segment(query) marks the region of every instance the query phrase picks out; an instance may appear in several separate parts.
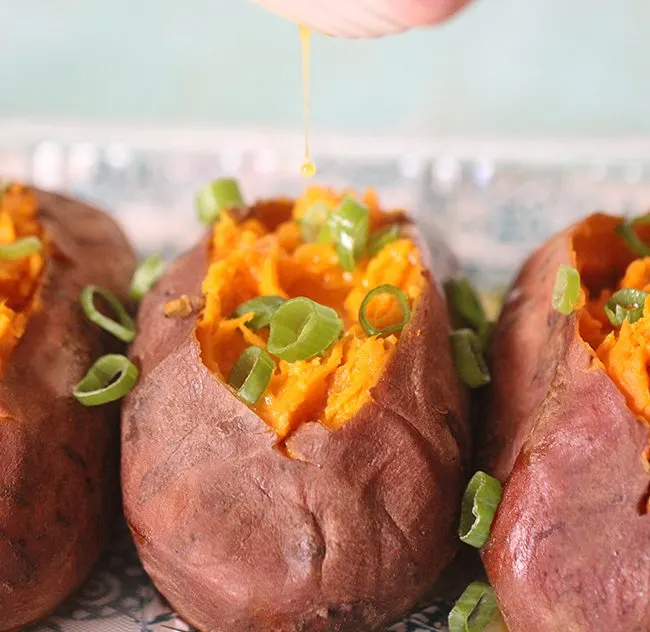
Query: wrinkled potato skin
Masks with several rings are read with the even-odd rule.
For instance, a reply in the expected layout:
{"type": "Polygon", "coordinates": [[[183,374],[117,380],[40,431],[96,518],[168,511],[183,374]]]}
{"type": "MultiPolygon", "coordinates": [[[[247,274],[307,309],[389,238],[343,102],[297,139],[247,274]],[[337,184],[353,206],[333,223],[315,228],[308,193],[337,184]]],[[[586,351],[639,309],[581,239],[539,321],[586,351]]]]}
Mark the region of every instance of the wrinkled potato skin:
{"type": "Polygon", "coordinates": [[[204,367],[194,332],[196,319],[166,320],[161,312],[165,301],[182,293],[198,294],[207,268],[207,249],[205,241],[175,264],[155,290],[144,299],[139,316],[139,332],[131,353],[142,369],[140,383],[127,398],[123,409],[122,476],[125,512],[147,573],[179,613],[200,630],[227,632],[367,631],[379,629],[410,608],[430,586],[457,550],[456,526],[470,448],[466,401],[450,357],[446,311],[441,296],[430,278],[410,326],[403,332],[396,356],[372,393],[372,401],[335,434],[316,423],[304,424],[286,443],[292,459],[276,448],[276,434],[204,367]]]}
{"type": "Polygon", "coordinates": [[[19,629],[49,613],[84,581],[103,545],[118,499],[117,457],[118,413],[117,407],[84,408],[70,394],[96,357],[115,349],[114,339],[87,321],[78,301],[82,287],[92,282],[109,288],[124,301],[136,258],[121,231],[109,217],[85,205],[53,194],[37,192],[39,219],[52,240],[55,252],[48,260],[43,274],[42,311],[32,314],[25,333],[9,359],[6,373],[0,382],[0,630],[19,629]]]}
{"type": "Polygon", "coordinates": [[[648,428],[630,412],[622,395],[578,334],[577,315],[567,317],[553,312],[551,305],[552,289],[559,264],[573,265],[569,230],[548,241],[525,265],[511,291],[494,338],[490,415],[479,466],[507,483],[482,558],[510,632],[592,632],[596,630],[650,631],[650,516],[641,514],[641,504],[646,500],[650,476],[641,463],[641,455],[648,442],[648,428]]]}

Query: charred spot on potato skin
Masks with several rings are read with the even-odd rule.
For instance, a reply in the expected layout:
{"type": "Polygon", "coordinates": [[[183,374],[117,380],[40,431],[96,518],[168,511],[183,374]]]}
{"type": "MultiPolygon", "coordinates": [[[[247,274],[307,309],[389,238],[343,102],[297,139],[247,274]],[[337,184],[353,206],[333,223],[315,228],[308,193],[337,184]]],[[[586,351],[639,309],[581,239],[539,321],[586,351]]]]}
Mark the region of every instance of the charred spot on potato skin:
{"type": "Polygon", "coordinates": [[[352,612],[352,607],[348,604],[343,604],[339,605],[332,605],[328,606],[328,616],[333,619],[346,617],[348,615],[352,612]]]}
{"type": "Polygon", "coordinates": [[[70,446],[66,444],[62,444],[61,448],[66,457],[72,461],[76,465],[86,470],[87,465],[83,457],[70,446]]]}

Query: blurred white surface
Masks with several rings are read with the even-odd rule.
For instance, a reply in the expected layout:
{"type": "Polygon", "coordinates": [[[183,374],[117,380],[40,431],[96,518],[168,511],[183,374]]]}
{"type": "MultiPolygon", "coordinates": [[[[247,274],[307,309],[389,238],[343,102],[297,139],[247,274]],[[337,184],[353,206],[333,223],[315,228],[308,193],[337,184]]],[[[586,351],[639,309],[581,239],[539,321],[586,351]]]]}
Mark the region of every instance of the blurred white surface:
{"type": "MultiPolygon", "coordinates": [[[[386,206],[407,209],[429,234],[440,231],[478,283],[485,287],[506,283],[521,260],[547,236],[594,209],[626,214],[646,212],[650,198],[650,142],[622,140],[449,140],[432,143],[417,138],[316,135],[312,141],[319,173],[314,182],[339,187],[376,188],[386,206]]],[[[238,176],[249,199],[296,194],[311,182],[298,174],[302,158],[302,136],[255,130],[233,130],[157,127],[142,128],[35,124],[0,120],[0,177],[26,180],[45,188],[65,191],[107,207],[123,224],[141,251],[161,250],[169,256],[192,245],[202,231],[193,209],[195,191],[207,180],[224,175],[238,176]]]]}

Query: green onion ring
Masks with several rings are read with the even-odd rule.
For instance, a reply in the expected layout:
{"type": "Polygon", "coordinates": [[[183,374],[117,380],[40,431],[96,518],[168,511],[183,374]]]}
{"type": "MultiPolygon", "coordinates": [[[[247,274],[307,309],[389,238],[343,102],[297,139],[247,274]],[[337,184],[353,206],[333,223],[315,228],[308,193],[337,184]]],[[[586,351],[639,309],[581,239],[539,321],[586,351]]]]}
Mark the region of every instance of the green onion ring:
{"type": "Polygon", "coordinates": [[[101,357],[94,363],[85,376],[74,388],[73,395],[82,405],[90,407],[105,404],[119,399],[131,391],[138,378],[138,369],[126,356],[117,354],[110,354],[101,357]]]}
{"type": "Polygon", "coordinates": [[[645,243],[638,235],[635,230],[636,225],[650,223],[650,214],[645,214],[634,219],[621,222],[615,229],[616,234],[623,239],[629,249],[640,257],[645,257],[650,256],[650,246],[645,243]]]}
{"type": "Polygon", "coordinates": [[[266,351],[260,347],[250,346],[242,352],[229,374],[228,383],[237,391],[237,395],[244,401],[252,405],[256,403],[263,394],[267,387],[275,370],[275,363],[266,351]]]}
{"type": "Polygon", "coordinates": [[[480,632],[491,622],[497,611],[497,605],[496,598],[492,589],[488,584],[481,582],[472,582],[463,593],[450,612],[448,620],[449,632],[480,632]]]}
{"type": "Polygon", "coordinates": [[[463,496],[459,532],[460,539],[465,543],[479,549],[486,543],[489,537],[491,525],[502,495],[502,485],[497,479],[481,471],[477,471],[470,481],[463,496]]]}
{"type": "Polygon", "coordinates": [[[272,318],[275,313],[286,301],[283,297],[277,296],[260,296],[245,302],[238,306],[234,312],[233,317],[240,317],[252,311],[255,315],[253,319],[246,323],[247,327],[254,331],[269,326],[272,318]]]}
{"type": "Polygon", "coordinates": [[[140,300],[153,288],[163,275],[166,265],[165,259],[157,254],[152,254],[143,260],[134,273],[131,283],[129,292],[130,296],[133,300],[140,300]]]}
{"type": "Polygon", "coordinates": [[[288,362],[295,362],[299,360],[306,360],[319,355],[323,355],[339,337],[343,330],[343,323],[335,310],[317,303],[305,297],[298,297],[287,301],[276,311],[271,320],[267,349],[270,354],[277,356],[288,362]]]}
{"type": "Polygon", "coordinates": [[[614,293],[604,307],[604,310],[610,321],[614,327],[620,327],[626,318],[631,323],[638,321],[643,315],[645,300],[649,295],[645,292],[637,289],[625,288],[614,293]]]}
{"type": "Polygon", "coordinates": [[[384,247],[401,238],[401,228],[397,223],[380,229],[371,234],[368,240],[367,253],[372,256],[378,254],[384,247]]]}
{"type": "Polygon", "coordinates": [[[93,285],[89,285],[82,290],[81,297],[81,304],[85,314],[90,321],[112,334],[117,338],[127,343],[132,342],[136,334],[136,327],[134,321],[120,302],[111,292],[106,289],[93,285]],[[94,305],[94,299],[96,294],[103,298],[110,306],[119,320],[119,322],[101,313],[94,305]]]}
{"type": "Polygon", "coordinates": [[[331,231],[331,212],[327,204],[323,202],[316,202],[308,208],[299,222],[300,226],[301,237],[305,243],[330,243],[334,240],[331,231]]]}
{"type": "Polygon", "coordinates": [[[580,295],[580,286],[581,282],[579,273],[574,267],[562,264],[558,267],[553,291],[552,302],[552,306],[554,310],[567,316],[573,313],[578,306],[580,295]]]}
{"type": "Polygon", "coordinates": [[[490,373],[483,356],[481,341],[475,332],[469,329],[460,329],[450,333],[450,340],[455,364],[458,375],[462,382],[471,388],[478,388],[487,384],[491,381],[490,373]]]}
{"type": "Polygon", "coordinates": [[[382,336],[401,331],[411,319],[411,312],[408,299],[402,290],[395,286],[390,284],[383,284],[370,291],[362,301],[359,311],[359,321],[367,335],[372,336],[377,335],[382,336]],[[394,296],[398,302],[402,312],[402,318],[399,322],[381,329],[375,328],[369,320],[366,313],[371,301],[376,297],[383,294],[388,294],[394,296]]]}
{"type": "Polygon", "coordinates": [[[196,197],[196,204],[200,221],[204,224],[209,225],[214,223],[220,218],[221,211],[244,206],[244,200],[237,180],[232,178],[224,178],[212,181],[203,186],[199,191],[196,197]]]}
{"type": "Polygon", "coordinates": [[[0,260],[15,260],[22,259],[42,250],[42,242],[38,237],[32,236],[19,239],[12,243],[4,244],[0,244],[0,260]]]}
{"type": "Polygon", "coordinates": [[[354,271],[358,257],[365,251],[368,238],[369,222],[369,212],[367,208],[352,198],[346,197],[331,218],[332,230],[336,243],[340,266],[350,272],[354,271]]]}

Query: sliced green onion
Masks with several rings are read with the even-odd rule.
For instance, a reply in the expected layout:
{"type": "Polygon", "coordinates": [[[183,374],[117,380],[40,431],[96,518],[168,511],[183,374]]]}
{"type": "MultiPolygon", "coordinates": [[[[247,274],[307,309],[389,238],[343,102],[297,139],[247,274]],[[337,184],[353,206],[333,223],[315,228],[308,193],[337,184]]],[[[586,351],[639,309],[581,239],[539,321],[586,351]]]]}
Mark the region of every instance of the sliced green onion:
{"type": "Polygon", "coordinates": [[[463,593],[450,612],[448,620],[449,632],[480,632],[491,622],[497,611],[497,605],[496,598],[492,589],[488,584],[481,582],[472,582],[463,593]]]}
{"type": "Polygon", "coordinates": [[[81,304],[86,315],[89,320],[110,333],[119,339],[127,343],[134,340],[136,333],[136,327],[134,321],[120,302],[111,292],[106,289],[93,285],[89,285],[82,290],[81,297],[81,304]],[[94,305],[94,299],[96,294],[106,301],[117,317],[119,322],[101,313],[94,305]]]}
{"type": "Polygon", "coordinates": [[[329,206],[322,202],[314,202],[307,210],[300,220],[300,225],[301,237],[305,243],[330,243],[334,240],[331,231],[331,212],[329,206]]]}
{"type": "Polygon", "coordinates": [[[273,360],[265,350],[259,347],[251,346],[243,351],[230,373],[228,383],[236,390],[239,397],[251,405],[256,403],[263,394],[270,381],[276,366],[273,360]]]}
{"type": "Polygon", "coordinates": [[[131,298],[135,300],[140,300],[153,288],[163,275],[166,265],[165,261],[160,255],[154,254],[146,258],[142,262],[136,270],[132,279],[129,293],[131,298]]]}
{"type": "Polygon", "coordinates": [[[444,287],[445,293],[454,322],[454,326],[459,327],[467,327],[479,332],[484,329],[488,321],[487,317],[478,294],[470,282],[467,278],[461,278],[457,279],[451,279],[444,283],[444,287]]]}
{"type": "Polygon", "coordinates": [[[610,321],[614,327],[620,327],[626,318],[631,323],[638,321],[643,315],[645,301],[649,294],[643,291],[635,289],[625,288],[614,293],[604,307],[604,310],[610,321]]]}
{"type": "Polygon", "coordinates": [[[12,243],[0,245],[0,260],[16,260],[24,258],[42,250],[42,242],[38,237],[32,236],[19,239],[12,243]]]}
{"type": "Polygon", "coordinates": [[[213,224],[218,220],[222,211],[243,206],[244,202],[242,194],[237,180],[230,178],[225,178],[212,181],[205,185],[198,193],[196,199],[196,203],[199,215],[200,221],[205,224],[213,224]]]}
{"type": "Polygon", "coordinates": [[[378,335],[388,335],[388,334],[401,331],[410,320],[411,316],[411,312],[408,299],[402,290],[395,286],[388,284],[384,284],[375,288],[368,293],[362,302],[359,311],[359,321],[367,335],[371,336],[378,335]],[[367,315],[367,311],[372,300],[378,296],[385,294],[393,296],[399,304],[402,314],[401,321],[378,330],[370,321],[367,315]]]}
{"type": "Polygon", "coordinates": [[[369,212],[367,208],[348,196],[340,205],[337,210],[332,216],[332,230],[337,247],[337,252],[341,267],[348,271],[353,271],[356,266],[357,259],[365,250],[368,238],[369,222],[369,212]]]}
{"type": "Polygon", "coordinates": [[[333,215],[330,213],[327,220],[323,225],[321,229],[317,239],[317,243],[322,244],[330,244],[334,243],[333,226],[332,219],[333,215]]]}
{"type": "Polygon", "coordinates": [[[496,327],[496,322],[488,320],[480,331],[476,332],[482,349],[484,353],[485,352],[490,349],[496,327]]]}
{"type": "Polygon", "coordinates": [[[85,376],[76,386],[73,391],[73,396],[84,406],[96,406],[118,400],[131,391],[138,378],[138,369],[126,356],[117,354],[110,354],[101,357],[94,363],[85,376]]]}
{"type": "Polygon", "coordinates": [[[578,271],[573,267],[566,265],[560,265],[558,269],[553,291],[552,304],[553,309],[565,315],[569,315],[573,313],[578,306],[580,295],[580,276],[578,271]]]}
{"type": "Polygon", "coordinates": [[[276,311],[272,318],[267,346],[268,352],[288,362],[294,362],[300,360],[306,360],[316,356],[324,354],[339,337],[343,330],[343,323],[335,310],[317,303],[305,297],[298,297],[287,301],[276,311]]]}
{"type": "Polygon", "coordinates": [[[260,296],[245,302],[238,306],[234,312],[233,317],[240,317],[252,311],[255,315],[253,319],[246,323],[247,327],[254,331],[269,326],[272,318],[275,313],[286,301],[283,297],[277,296],[260,296]]]}
{"type": "Polygon", "coordinates": [[[624,221],[616,227],[616,232],[624,241],[630,250],[640,257],[645,257],[650,256],[650,246],[645,243],[636,233],[635,228],[638,224],[645,224],[650,223],[650,214],[646,214],[634,219],[624,221]]]}
{"type": "Polygon", "coordinates": [[[476,332],[483,350],[489,349],[494,330],[495,324],[487,318],[480,296],[467,278],[449,279],[444,285],[445,293],[453,326],[457,328],[469,328],[476,332]]]}
{"type": "Polygon", "coordinates": [[[397,240],[401,237],[401,228],[398,224],[394,224],[375,231],[368,239],[367,251],[369,255],[373,256],[380,252],[384,247],[397,240]]]}
{"type": "Polygon", "coordinates": [[[318,236],[318,244],[334,244],[334,215],[330,210],[330,213],[327,217],[327,221],[323,225],[318,236]]]}
{"type": "Polygon", "coordinates": [[[463,496],[459,532],[460,539],[465,543],[479,549],[486,543],[489,537],[491,525],[502,495],[502,484],[496,479],[481,471],[477,471],[470,481],[463,496]]]}
{"type": "Polygon", "coordinates": [[[469,329],[460,329],[451,333],[450,338],[453,356],[457,372],[460,378],[465,384],[471,388],[478,388],[487,384],[491,381],[490,373],[483,356],[481,341],[475,332],[469,329]]]}

